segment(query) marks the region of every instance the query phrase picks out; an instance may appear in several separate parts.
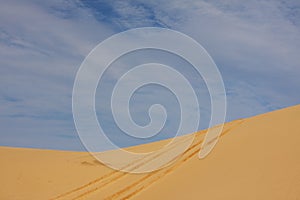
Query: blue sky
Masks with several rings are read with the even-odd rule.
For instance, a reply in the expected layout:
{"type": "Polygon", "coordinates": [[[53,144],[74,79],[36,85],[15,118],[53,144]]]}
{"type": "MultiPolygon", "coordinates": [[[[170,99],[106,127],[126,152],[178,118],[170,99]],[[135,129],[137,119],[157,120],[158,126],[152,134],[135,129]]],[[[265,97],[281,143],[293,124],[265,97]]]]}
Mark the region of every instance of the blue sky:
{"type": "MultiPolygon", "coordinates": [[[[85,56],[100,42],[113,34],[132,28],[151,26],[170,28],[187,34],[204,46],[216,63],[223,77],[228,100],[227,121],[251,116],[300,103],[300,61],[299,57],[300,47],[300,2],[296,0],[243,1],[237,0],[213,1],[204,0],[194,1],[190,0],[158,1],[67,1],[57,0],[48,2],[35,0],[21,1],[2,1],[0,11],[0,145],[72,150],[84,150],[75,129],[72,116],[72,88],[76,73],[85,56]]],[[[200,128],[206,128],[210,110],[205,86],[201,80],[194,77],[192,71],[187,70],[186,63],[165,53],[163,57],[154,52],[144,52],[123,59],[122,63],[133,64],[132,60],[144,59],[150,61],[155,58],[181,69],[199,88],[202,101],[203,117],[204,122],[200,128]]],[[[157,101],[163,104],[168,103],[163,99],[171,99],[172,95],[160,88],[154,86],[140,91],[134,98],[136,102],[133,117],[142,124],[147,122],[144,107],[157,101]],[[147,96],[147,102],[141,99],[147,96]]],[[[142,142],[135,140],[129,141],[119,137],[116,129],[111,123],[111,118],[105,106],[106,99],[96,95],[98,116],[114,138],[120,138],[120,145],[130,145],[142,142]]],[[[160,139],[171,136],[177,124],[170,121],[162,136],[150,140],[160,139]]],[[[170,116],[174,116],[174,121],[178,121],[178,110],[172,108],[177,104],[173,99],[170,109],[170,116]]],[[[104,87],[110,88],[113,82],[108,78],[103,81],[104,87]]],[[[121,65],[115,62],[115,68],[121,65]]]]}

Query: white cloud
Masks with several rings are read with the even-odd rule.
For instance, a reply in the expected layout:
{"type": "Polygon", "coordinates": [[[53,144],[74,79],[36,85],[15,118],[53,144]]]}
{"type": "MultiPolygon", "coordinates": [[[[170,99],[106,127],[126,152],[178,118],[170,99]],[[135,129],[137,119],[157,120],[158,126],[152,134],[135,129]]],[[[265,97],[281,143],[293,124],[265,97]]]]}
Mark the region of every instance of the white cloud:
{"type": "MultiPolygon", "coordinates": [[[[109,4],[110,11],[104,12],[104,7],[85,7],[84,1],[63,1],[58,0],[45,2],[35,1],[8,1],[0,6],[0,108],[1,138],[2,143],[38,146],[38,140],[32,141],[24,138],[46,138],[50,141],[59,141],[51,147],[61,146],[66,140],[60,140],[58,131],[68,136],[76,136],[71,117],[71,101],[72,87],[76,72],[83,59],[96,44],[114,33],[117,29],[122,30],[135,27],[146,26],[162,26],[178,30],[194,38],[206,48],[216,62],[222,73],[229,94],[228,120],[240,118],[299,103],[300,67],[299,55],[300,50],[299,1],[251,1],[229,0],[223,1],[211,0],[194,1],[190,0],[166,1],[104,1],[98,5],[109,4]],[[101,14],[103,18],[96,17],[101,14]]],[[[143,114],[144,101],[139,101],[136,113],[143,114]]],[[[124,69],[112,69],[113,78],[124,69]]],[[[77,142],[65,148],[71,149],[79,147],[77,142]]],[[[147,57],[141,54],[139,59],[151,60],[151,55],[147,57]]],[[[127,60],[128,64],[133,64],[138,62],[127,60]]],[[[161,95],[160,91],[156,91],[157,96],[161,95]]],[[[189,70],[186,75],[192,77],[189,70]]],[[[45,147],[52,146],[44,142],[45,147]]],[[[165,56],[166,61],[172,57],[165,56]]],[[[192,79],[194,83],[198,84],[197,80],[192,79]]],[[[185,71],[185,66],[180,68],[185,71]]],[[[168,63],[172,65],[172,60],[168,63]]],[[[209,109],[204,112],[209,113],[209,109]]]]}
{"type": "MultiPolygon", "coordinates": [[[[59,1],[53,2],[46,5],[40,3],[17,1],[8,1],[0,7],[0,88],[1,113],[0,115],[1,127],[1,141],[8,144],[15,145],[33,146],[38,143],[25,138],[36,137],[46,134],[45,138],[52,138],[52,140],[61,140],[56,134],[61,134],[70,135],[75,137],[76,133],[72,122],[71,105],[71,98],[73,82],[76,72],[80,65],[83,59],[96,44],[113,33],[113,31],[109,26],[94,19],[87,10],[77,7],[75,15],[67,19],[54,12],[57,7],[63,8],[59,1]],[[53,120],[57,122],[57,118],[62,121],[59,123],[52,123],[53,120]],[[13,138],[19,138],[14,144],[13,138]],[[56,133],[49,133],[52,131],[56,133]]],[[[45,147],[59,148],[58,144],[45,145],[45,147]]],[[[68,4],[66,9],[76,6],[77,5],[68,4]]],[[[78,148],[78,142],[73,145],[73,148],[78,148]]]]}

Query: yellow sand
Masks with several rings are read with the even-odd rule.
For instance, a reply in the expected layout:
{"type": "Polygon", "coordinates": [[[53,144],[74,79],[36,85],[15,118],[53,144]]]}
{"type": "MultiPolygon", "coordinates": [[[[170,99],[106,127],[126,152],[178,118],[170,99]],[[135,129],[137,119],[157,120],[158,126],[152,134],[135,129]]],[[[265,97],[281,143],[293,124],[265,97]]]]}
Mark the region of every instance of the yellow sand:
{"type": "MultiPolygon", "coordinates": [[[[146,200],[162,199],[195,200],[201,199],[212,200],[220,199],[237,200],[269,199],[274,200],[296,200],[300,198],[300,105],[246,119],[238,120],[226,124],[221,138],[211,154],[201,161],[197,157],[205,131],[197,133],[193,145],[179,158],[171,165],[156,172],[140,174],[131,174],[115,171],[100,163],[87,153],[31,149],[0,147],[1,168],[0,172],[0,200],[16,200],[20,199],[31,200],[54,199],[58,200],[65,199],[89,199],[93,200],[110,199],[123,199],[146,200]]],[[[158,149],[169,141],[162,141],[128,148],[128,150],[139,152],[158,149]]],[[[171,150],[155,157],[141,160],[128,167],[142,167],[160,159],[165,159],[171,150]]],[[[103,152],[109,156],[113,152],[103,152]]]]}

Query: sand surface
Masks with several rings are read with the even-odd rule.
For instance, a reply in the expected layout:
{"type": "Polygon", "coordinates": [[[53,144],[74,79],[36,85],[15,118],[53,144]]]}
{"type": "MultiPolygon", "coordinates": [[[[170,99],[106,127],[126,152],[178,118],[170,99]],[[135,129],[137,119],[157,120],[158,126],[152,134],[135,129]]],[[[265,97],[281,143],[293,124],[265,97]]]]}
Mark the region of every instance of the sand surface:
{"type": "MultiPolygon", "coordinates": [[[[267,199],[274,200],[296,200],[300,198],[300,105],[246,119],[237,120],[226,124],[219,142],[209,156],[202,160],[197,157],[205,131],[197,133],[194,141],[188,150],[171,165],[155,172],[139,174],[130,174],[113,170],[100,163],[88,153],[4,147],[0,147],[0,157],[1,161],[0,172],[0,200],[36,200],[51,199],[55,200],[72,199],[87,199],[91,200],[114,199],[150,200],[157,199],[183,199],[196,200],[201,199],[214,200],[218,199],[239,200],[267,199]]],[[[129,168],[136,168],[148,166],[160,159],[167,159],[172,153],[172,147],[168,150],[153,157],[147,157],[130,164],[129,168]]],[[[162,141],[154,143],[127,148],[135,152],[144,152],[161,148],[169,141],[162,141]]],[[[103,152],[109,156],[114,152],[103,152]]]]}

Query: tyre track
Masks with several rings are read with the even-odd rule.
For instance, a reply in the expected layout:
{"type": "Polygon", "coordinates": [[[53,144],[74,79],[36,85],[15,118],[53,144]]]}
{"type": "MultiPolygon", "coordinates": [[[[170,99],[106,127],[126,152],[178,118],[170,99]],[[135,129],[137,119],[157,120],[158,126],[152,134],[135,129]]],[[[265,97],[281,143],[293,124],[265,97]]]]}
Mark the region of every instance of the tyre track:
{"type": "MultiPolygon", "coordinates": [[[[146,164],[150,161],[152,161],[156,158],[157,158],[162,155],[168,152],[172,149],[176,147],[174,142],[172,145],[174,147],[171,147],[167,149],[163,152],[161,152],[158,154],[148,159],[148,160],[141,163],[137,166],[136,167],[131,169],[132,170],[136,169],[146,164]]],[[[103,188],[103,185],[99,186],[98,186],[93,189],[91,189],[80,195],[72,199],[73,200],[77,200],[82,198],[98,190],[103,188]]],[[[117,180],[127,175],[127,173],[123,173],[125,174],[119,176],[119,177],[112,180],[110,180],[108,184],[111,183],[115,182],[115,180],[117,180]]],[[[186,142],[184,141],[189,139],[190,138],[185,138],[182,140],[175,141],[178,143],[186,142]]],[[[175,157],[174,159],[169,162],[173,162],[173,160],[175,160],[179,157],[175,157]]],[[[198,137],[202,135],[202,133],[198,135],[197,135],[198,137]]],[[[150,174],[152,173],[147,173],[150,174]]],[[[107,185],[106,183],[105,185],[107,185]]]]}
{"type": "MultiPolygon", "coordinates": [[[[194,144],[180,156],[184,159],[177,161],[180,163],[175,163],[173,166],[161,169],[163,171],[152,172],[154,173],[149,173],[143,177],[115,193],[105,198],[105,200],[110,200],[115,199],[121,196],[127,195],[120,199],[128,199],[135,195],[141,191],[148,187],[161,178],[173,171],[184,163],[192,157],[198,152],[201,147],[195,151],[191,151],[194,149],[204,141],[202,139],[194,144]],[[154,178],[149,182],[144,182],[151,178],[154,178]],[[126,194],[129,190],[133,190],[132,192],[126,195],[126,194]],[[187,155],[190,151],[193,152],[187,155]]],[[[72,190],[68,192],[62,194],[50,200],[67,199],[77,200],[88,196],[89,195],[118,180],[126,176],[129,173],[118,171],[112,171],[90,182],[72,190]]],[[[177,143],[182,143],[188,140],[189,137],[177,141],[164,151],[159,153],[155,155],[147,155],[139,159],[135,162],[129,164],[125,166],[122,170],[129,168],[128,170],[133,170],[138,168],[146,164],[175,148],[177,143]]],[[[242,123],[245,120],[236,120],[234,124],[229,127],[228,129],[221,133],[220,137],[226,134],[234,128],[242,123]]],[[[198,140],[197,139],[205,133],[205,131],[201,131],[196,133],[195,134],[194,142],[198,140]]],[[[177,159],[179,157],[175,157],[171,162],[177,159]]]]}
{"type": "MultiPolygon", "coordinates": [[[[58,200],[64,198],[68,198],[69,196],[76,195],[76,193],[85,190],[85,189],[94,187],[95,185],[101,181],[106,181],[104,182],[103,182],[95,188],[89,190],[84,192],[84,193],[78,195],[73,198],[70,198],[73,200],[78,199],[105,186],[106,186],[115,181],[121,178],[127,174],[126,172],[123,172],[115,170],[111,172],[102,176],[79,187],[62,194],[59,195],[49,200],[58,200]],[[112,177],[110,176],[116,176],[114,177],[110,178],[112,177]]],[[[129,167],[133,166],[134,167],[128,169],[129,170],[134,170],[140,167],[158,157],[168,152],[172,149],[175,148],[177,143],[182,143],[188,140],[189,138],[187,137],[177,141],[174,143],[168,148],[163,152],[161,152],[155,155],[154,156],[150,154],[143,157],[134,162],[127,165],[123,168],[121,169],[123,170],[127,169],[129,167]],[[146,158],[149,158],[145,161],[142,161],[146,158]]],[[[202,132],[198,132],[197,134],[196,132],[195,138],[198,137],[203,134],[202,132]]]]}
{"type": "MultiPolygon", "coordinates": [[[[136,181],[135,182],[110,196],[106,197],[105,200],[112,200],[117,198],[122,200],[129,199],[148,187],[160,179],[168,174],[173,171],[195,155],[196,155],[201,147],[195,151],[191,151],[194,149],[204,141],[200,139],[200,141],[193,145],[185,152],[184,153],[182,157],[183,159],[177,163],[166,169],[162,169],[162,171],[159,171],[155,173],[151,173],[140,179],[136,181]],[[134,189],[134,187],[140,185],[141,185],[133,191],[125,196],[120,198],[117,197],[119,197],[130,190],[134,189]],[[150,181],[145,183],[145,181],[155,175],[157,176],[150,181]],[[189,151],[193,152],[188,155],[187,155],[189,151]],[[188,156],[184,158],[185,154],[186,155],[188,156]]],[[[243,123],[245,121],[242,119],[240,120],[235,122],[238,123],[229,128],[220,135],[220,137],[221,137],[225,135],[232,130],[243,123]]]]}

